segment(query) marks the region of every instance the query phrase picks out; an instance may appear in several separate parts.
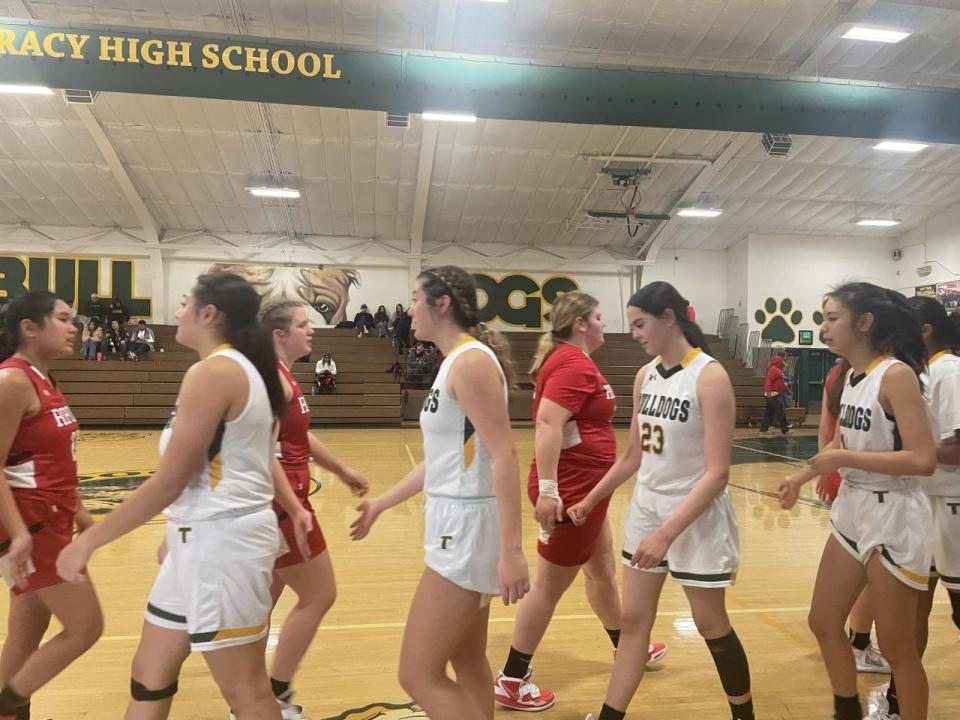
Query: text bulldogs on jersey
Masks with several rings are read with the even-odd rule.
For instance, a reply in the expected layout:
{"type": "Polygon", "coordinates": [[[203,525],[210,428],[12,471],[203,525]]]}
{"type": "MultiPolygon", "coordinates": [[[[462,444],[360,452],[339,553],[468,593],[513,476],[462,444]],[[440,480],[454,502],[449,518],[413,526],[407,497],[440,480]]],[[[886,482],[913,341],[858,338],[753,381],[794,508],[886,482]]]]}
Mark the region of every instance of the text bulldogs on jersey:
{"type": "Polygon", "coordinates": [[[639,414],[656,418],[667,418],[671,420],[679,420],[679,422],[685,422],[689,419],[690,400],[645,393],[641,393],[639,414]]]}
{"type": "Polygon", "coordinates": [[[870,408],[863,408],[852,405],[842,404],[840,410],[838,418],[838,423],[842,427],[859,431],[868,432],[872,426],[871,419],[872,412],[870,408]]]}

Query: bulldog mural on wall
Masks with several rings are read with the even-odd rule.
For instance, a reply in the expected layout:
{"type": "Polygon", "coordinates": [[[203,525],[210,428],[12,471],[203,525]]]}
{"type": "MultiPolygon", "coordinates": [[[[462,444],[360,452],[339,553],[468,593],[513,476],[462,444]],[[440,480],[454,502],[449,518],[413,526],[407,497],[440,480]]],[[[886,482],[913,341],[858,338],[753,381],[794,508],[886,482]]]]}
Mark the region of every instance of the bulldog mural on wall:
{"type": "Polygon", "coordinates": [[[317,269],[297,267],[218,263],[209,266],[208,273],[231,272],[241,276],[254,286],[264,301],[283,298],[302,300],[312,308],[308,314],[313,325],[335,326],[346,319],[351,287],[361,285],[360,273],[356,269],[318,267],[317,269]]]}

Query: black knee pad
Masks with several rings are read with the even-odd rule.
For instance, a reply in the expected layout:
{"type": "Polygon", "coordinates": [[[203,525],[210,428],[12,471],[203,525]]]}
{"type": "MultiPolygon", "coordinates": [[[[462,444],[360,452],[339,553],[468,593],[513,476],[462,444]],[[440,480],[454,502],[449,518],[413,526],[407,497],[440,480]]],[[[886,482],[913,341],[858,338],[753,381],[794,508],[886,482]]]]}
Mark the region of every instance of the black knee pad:
{"type": "Polygon", "coordinates": [[[18,709],[16,717],[16,720],[30,720],[30,702],[18,709]]]}
{"type": "Polygon", "coordinates": [[[133,699],[141,702],[162,700],[171,697],[176,694],[178,687],[178,681],[175,680],[172,684],[165,688],[158,690],[151,690],[131,677],[131,695],[133,699]]]}
{"type": "Polygon", "coordinates": [[[728,697],[738,697],[749,693],[751,688],[749,667],[745,652],[735,632],[731,630],[728,635],[717,639],[705,639],[706,643],[715,663],[723,688],[728,697]]]}
{"type": "Polygon", "coordinates": [[[952,618],[957,628],[960,629],[960,591],[949,590],[948,593],[952,608],[952,618]]]}

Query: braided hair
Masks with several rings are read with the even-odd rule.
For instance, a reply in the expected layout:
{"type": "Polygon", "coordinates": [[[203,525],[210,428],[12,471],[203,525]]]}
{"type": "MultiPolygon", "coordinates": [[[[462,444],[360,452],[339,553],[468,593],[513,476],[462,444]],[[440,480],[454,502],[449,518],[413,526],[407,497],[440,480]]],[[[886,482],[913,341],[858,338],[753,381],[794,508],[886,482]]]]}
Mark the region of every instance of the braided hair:
{"type": "Polygon", "coordinates": [[[512,387],[514,379],[514,366],[509,342],[503,334],[486,326],[479,318],[476,284],[472,276],[465,270],[456,266],[449,265],[423,270],[418,277],[421,282],[421,288],[425,295],[427,304],[436,305],[441,297],[445,296],[451,297],[451,308],[454,322],[470,335],[487,346],[494,352],[506,379],[508,387],[512,387]]]}

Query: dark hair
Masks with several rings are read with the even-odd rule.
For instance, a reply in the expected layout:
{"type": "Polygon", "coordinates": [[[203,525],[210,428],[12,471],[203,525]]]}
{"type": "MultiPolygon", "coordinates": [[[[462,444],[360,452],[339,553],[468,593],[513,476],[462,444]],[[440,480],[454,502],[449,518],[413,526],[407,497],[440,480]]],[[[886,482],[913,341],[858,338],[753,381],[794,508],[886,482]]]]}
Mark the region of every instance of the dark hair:
{"type": "Polygon", "coordinates": [[[146,325],[146,321],[142,319],[141,318],[138,322],[139,325],[146,325]]]}
{"type": "Polygon", "coordinates": [[[939,349],[957,350],[960,346],[960,313],[956,312],[949,316],[943,305],[932,297],[916,296],[907,300],[917,315],[920,325],[931,325],[935,346],[939,349]]]}
{"type": "Polygon", "coordinates": [[[851,367],[850,363],[846,358],[840,357],[838,362],[830,372],[837,370],[838,374],[834,382],[828,390],[827,399],[827,411],[830,416],[835,419],[839,417],[842,393],[846,377],[851,367]]]}
{"type": "Polygon", "coordinates": [[[193,290],[197,306],[214,305],[224,316],[223,331],[224,339],[247,358],[256,368],[264,382],[274,416],[279,419],[286,414],[287,404],[277,367],[277,360],[271,335],[257,320],[261,299],[252,285],[238,275],[227,272],[200,275],[193,290]]]}
{"type": "Polygon", "coordinates": [[[3,323],[0,329],[0,362],[5,361],[18,351],[21,343],[20,330],[20,325],[23,320],[30,320],[42,328],[46,321],[53,313],[57,299],[56,295],[50,292],[42,290],[31,290],[12,299],[9,304],[3,316],[3,323]]]}
{"type": "Polygon", "coordinates": [[[644,286],[633,295],[626,304],[630,307],[634,307],[659,318],[663,316],[667,310],[671,310],[687,341],[691,346],[699,348],[706,353],[710,353],[709,346],[703,332],[697,324],[689,319],[687,312],[689,307],[689,302],[683,298],[674,286],[664,281],[655,281],[644,286]]]}
{"type": "Polygon", "coordinates": [[[869,331],[868,337],[875,350],[881,353],[890,353],[913,369],[918,378],[925,368],[927,359],[927,351],[922,339],[916,314],[904,294],[866,282],[850,282],[842,285],[829,292],[826,297],[835,299],[851,310],[855,319],[870,312],[874,319],[869,331]]]}
{"type": "Polygon", "coordinates": [[[436,305],[438,300],[445,295],[451,297],[451,307],[454,322],[469,334],[490,348],[494,353],[506,378],[508,388],[513,386],[514,372],[510,343],[503,334],[486,326],[479,318],[476,284],[472,276],[465,270],[456,266],[449,265],[424,270],[418,277],[422,284],[422,289],[426,296],[426,302],[430,305],[436,305]]]}

